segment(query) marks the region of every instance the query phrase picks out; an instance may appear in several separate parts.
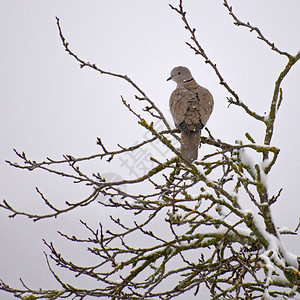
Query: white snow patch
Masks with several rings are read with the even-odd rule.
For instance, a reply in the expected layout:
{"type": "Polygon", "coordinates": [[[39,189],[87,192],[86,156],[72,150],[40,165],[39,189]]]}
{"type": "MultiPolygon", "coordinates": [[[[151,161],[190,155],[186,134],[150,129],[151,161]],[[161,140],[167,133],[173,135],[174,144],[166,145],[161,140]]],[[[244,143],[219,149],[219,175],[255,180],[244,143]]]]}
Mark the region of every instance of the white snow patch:
{"type": "Polygon", "coordinates": [[[267,166],[271,163],[271,159],[267,159],[265,160],[259,164],[261,176],[261,181],[266,188],[268,188],[267,174],[264,171],[267,166]]]}
{"type": "Polygon", "coordinates": [[[248,155],[246,149],[240,149],[239,154],[241,161],[245,166],[249,167],[252,173],[255,174],[256,174],[256,172],[253,161],[250,155],[248,155]]]}
{"type": "Polygon", "coordinates": [[[285,232],[289,232],[290,231],[288,227],[282,227],[278,229],[279,234],[280,233],[285,232]]]}
{"type": "Polygon", "coordinates": [[[268,122],[269,118],[270,118],[269,114],[268,114],[264,116],[264,121],[267,122],[268,122]]]}
{"type": "Polygon", "coordinates": [[[271,299],[270,296],[270,295],[267,289],[265,289],[264,292],[264,298],[262,299],[269,300],[271,299]]]}

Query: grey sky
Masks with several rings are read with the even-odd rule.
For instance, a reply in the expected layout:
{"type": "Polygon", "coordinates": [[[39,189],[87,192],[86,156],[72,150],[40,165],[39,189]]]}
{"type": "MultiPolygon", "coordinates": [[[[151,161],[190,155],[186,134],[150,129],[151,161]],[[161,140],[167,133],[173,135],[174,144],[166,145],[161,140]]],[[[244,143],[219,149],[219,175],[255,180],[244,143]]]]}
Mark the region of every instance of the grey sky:
{"type": "MultiPolygon", "coordinates": [[[[58,203],[84,195],[84,190],[38,172],[29,173],[9,167],[3,160],[18,161],[11,148],[25,151],[30,158],[40,160],[46,157],[59,158],[63,154],[83,156],[97,152],[96,137],[101,137],[108,147],[116,148],[116,144],[129,145],[142,138],[144,132],[121,103],[120,94],[131,102],[135,102],[133,89],[120,80],[102,75],[87,69],[80,69],[77,63],[63,49],[56,26],[55,15],[60,18],[62,28],[72,50],[82,58],[106,70],[126,74],[138,83],[171,121],[167,100],[175,84],[165,81],[174,66],[185,65],[190,69],[197,82],[211,91],[215,100],[215,109],[207,125],[216,137],[229,142],[244,138],[244,132],[249,131],[259,144],[263,141],[264,128],[257,124],[236,107],[227,108],[226,92],[219,84],[214,72],[184,44],[189,38],[178,15],[167,6],[169,2],[176,5],[177,1],[152,0],[44,1],[12,1],[2,1],[0,15],[0,31],[2,42],[0,50],[1,71],[0,90],[1,99],[0,134],[2,145],[0,156],[0,196],[21,209],[41,211],[43,207],[35,190],[35,185],[58,203]]],[[[186,0],[184,4],[190,23],[197,28],[197,36],[211,59],[217,64],[225,79],[238,93],[245,103],[261,114],[268,109],[275,81],[287,60],[273,52],[252,33],[243,28],[235,27],[221,0],[186,0]]],[[[30,286],[47,288],[49,283],[56,286],[47,269],[43,253],[45,249],[40,239],[59,240],[60,249],[68,245],[56,237],[56,230],[63,229],[80,233],[79,217],[96,223],[105,216],[103,212],[94,212],[101,207],[94,206],[54,220],[42,221],[35,224],[25,218],[7,219],[7,212],[0,210],[1,238],[0,277],[10,284],[20,286],[18,278],[22,277],[30,286]]],[[[300,68],[298,64],[290,73],[284,82],[284,100],[277,119],[276,130],[272,144],[281,149],[278,163],[269,177],[270,190],[276,193],[280,187],[284,188],[281,198],[273,208],[276,224],[294,229],[300,214],[300,205],[298,188],[299,174],[299,88],[300,68]]],[[[300,50],[300,0],[265,0],[241,1],[235,0],[230,2],[239,18],[259,27],[265,36],[279,48],[294,55],[300,50]]],[[[127,177],[129,171],[118,161],[113,164],[98,163],[102,172],[115,172],[127,177]]],[[[299,255],[300,249],[299,237],[286,239],[288,249],[299,255]]],[[[8,295],[0,293],[0,299],[9,299],[8,295]]]]}

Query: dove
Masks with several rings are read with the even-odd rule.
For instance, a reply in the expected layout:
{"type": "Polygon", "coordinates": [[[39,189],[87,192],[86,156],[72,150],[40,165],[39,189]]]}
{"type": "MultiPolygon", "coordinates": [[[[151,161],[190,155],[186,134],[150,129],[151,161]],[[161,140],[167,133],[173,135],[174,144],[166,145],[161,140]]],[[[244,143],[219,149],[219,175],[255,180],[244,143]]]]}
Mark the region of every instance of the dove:
{"type": "Polygon", "coordinates": [[[181,132],[181,152],[183,159],[191,163],[198,158],[198,149],[200,145],[201,131],[206,124],[213,110],[214,104],[213,97],[209,90],[197,84],[188,68],[181,66],[173,68],[170,74],[171,75],[167,80],[172,80],[177,83],[177,87],[172,93],[169,100],[170,111],[172,115],[175,125],[181,132]]]}

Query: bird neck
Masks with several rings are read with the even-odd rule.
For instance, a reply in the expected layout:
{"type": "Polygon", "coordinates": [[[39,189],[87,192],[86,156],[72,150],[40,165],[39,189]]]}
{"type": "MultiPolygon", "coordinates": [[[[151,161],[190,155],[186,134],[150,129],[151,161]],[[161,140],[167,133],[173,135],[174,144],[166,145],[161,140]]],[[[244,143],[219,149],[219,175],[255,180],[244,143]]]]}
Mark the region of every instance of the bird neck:
{"type": "Polygon", "coordinates": [[[185,83],[189,82],[193,80],[193,76],[192,78],[185,80],[184,79],[184,83],[185,83]]]}
{"type": "Polygon", "coordinates": [[[177,87],[180,87],[185,86],[186,83],[189,83],[193,81],[195,79],[192,78],[178,82],[177,83],[177,87]]]}

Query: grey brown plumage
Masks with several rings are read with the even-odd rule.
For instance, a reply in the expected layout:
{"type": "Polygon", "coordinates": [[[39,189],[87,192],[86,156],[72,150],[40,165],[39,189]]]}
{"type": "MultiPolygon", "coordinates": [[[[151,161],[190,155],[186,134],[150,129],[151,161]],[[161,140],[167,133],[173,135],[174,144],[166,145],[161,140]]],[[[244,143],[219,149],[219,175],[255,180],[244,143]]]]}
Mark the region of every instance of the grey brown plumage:
{"type": "Polygon", "coordinates": [[[181,153],[184,159],[191,162],[197,159],[198,155],[198,149],[200,142],[201,129],[205,126],[212,112],[214,103],[211,93],[205,88],[196,83],[188,69],[182,66],[174,68],[171,72],[171,77],[167,80],[172,79],[177,83],[177,88],[171,93],[169,104],[171,113],[175,122],[175,126],[181,130],[181,153]]]}

